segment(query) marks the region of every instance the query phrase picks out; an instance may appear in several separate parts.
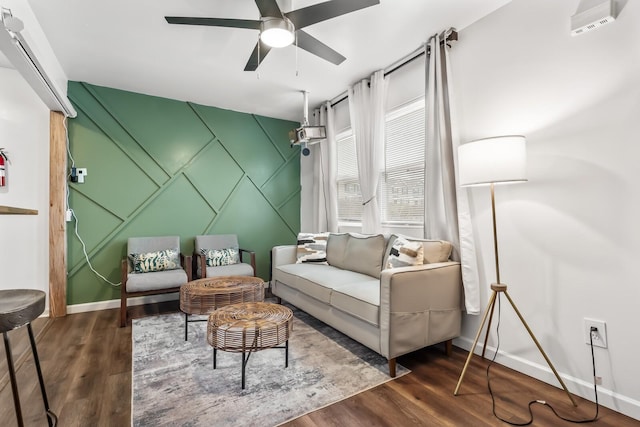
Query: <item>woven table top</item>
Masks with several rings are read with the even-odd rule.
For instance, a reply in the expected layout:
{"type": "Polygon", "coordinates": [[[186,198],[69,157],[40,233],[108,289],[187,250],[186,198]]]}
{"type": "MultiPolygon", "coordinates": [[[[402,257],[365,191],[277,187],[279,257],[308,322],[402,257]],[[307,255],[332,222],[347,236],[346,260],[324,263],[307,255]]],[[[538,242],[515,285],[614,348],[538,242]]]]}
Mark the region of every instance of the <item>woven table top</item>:
{"type": "Polygon", "coordinates": [[[214,277],[195,280],[182,285],[180,289],[180,308],[184,313],[193,314],[208,314],[214,310],[227,305],[245,302],[258,302],[264,300],[264,282],[260,277],[242,276],[224,276],[222,277],[214,277]]]}
{"type": "Polygon", "coordinates": [[[277,304],[260,302],[229,305],[216,310],[209,315],[207,334],[207,342],[216,349],[232,352],[255,351],[277,346],[285,342],[289,339],[293,323],[293,312],[287,307],[277,304]]]}

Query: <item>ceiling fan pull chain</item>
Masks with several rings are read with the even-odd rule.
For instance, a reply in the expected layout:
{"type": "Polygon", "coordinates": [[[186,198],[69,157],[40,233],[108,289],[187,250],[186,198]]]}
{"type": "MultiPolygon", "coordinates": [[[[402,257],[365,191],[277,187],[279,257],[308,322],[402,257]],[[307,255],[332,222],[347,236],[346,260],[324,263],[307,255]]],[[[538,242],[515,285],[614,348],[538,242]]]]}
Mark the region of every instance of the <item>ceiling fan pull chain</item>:
{"type": "Polygon", "coordinates": [[[298,35],[296,30],[295,35],[295,47],[296,45],[295,54],[295,62],[296,68],[295,66],[296,72],[296,76],[297,78],[299,74],[298,63],[298,35]]]}
{"type": "Polygon", "coordinates": [[[257,52],[258,53],[257,58],[258,62],[257,63],[256,70],[257,80],[260,80],[260,72],[258,68],[259,68],[260,62],[260,44],[261,46],[260,38],[260,34],[258,35],[257,52]]]}

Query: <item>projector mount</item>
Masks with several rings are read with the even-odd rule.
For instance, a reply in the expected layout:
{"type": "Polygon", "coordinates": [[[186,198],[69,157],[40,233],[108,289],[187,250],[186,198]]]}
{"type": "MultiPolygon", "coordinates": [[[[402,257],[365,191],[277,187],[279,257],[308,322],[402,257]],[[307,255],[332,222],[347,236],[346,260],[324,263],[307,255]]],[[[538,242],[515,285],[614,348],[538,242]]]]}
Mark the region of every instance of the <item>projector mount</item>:
{"type": "Polygon", "coordinates": [[[326,138],[326,130],[325,126],[310,126],[308,119],[308,91],[302,91],[304,103],[303,110],[303,120],[300,127],[293,129],[289,131],[289,139],[292,147],[297,145],[301,145],[301,153],[305,156],[310,155],[309,145],[317,143],[326,138]]]}

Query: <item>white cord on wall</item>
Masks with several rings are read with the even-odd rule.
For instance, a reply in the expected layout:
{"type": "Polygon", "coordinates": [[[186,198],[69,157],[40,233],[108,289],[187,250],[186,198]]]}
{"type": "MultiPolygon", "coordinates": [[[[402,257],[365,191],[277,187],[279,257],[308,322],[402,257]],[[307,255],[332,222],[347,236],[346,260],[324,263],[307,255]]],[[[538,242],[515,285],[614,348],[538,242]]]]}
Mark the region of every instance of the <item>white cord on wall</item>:
{"type": "MultiPolygon", "coordinates": [[[[66,205],[67,213],[71,212],[74,222],[74,228],[75,234],[82,246],[83,254],[90,269],[94,274],[107,283],[115,287],[120,286],[121,282],[117,283],[113,283],[97,271],[94,268],[90,260],[87,252],[85,243],[79,234],[78,227],[79,221],[74,210],[70,208],[69,202],[70,192],[69,184],[70,176],[70,172],[66,181],[66,205]]],[[[68,156],[71,161],[71,168],[75,167],[75,161],[71,153],[70,148],[69,137],[67,125],[67,116],[64,117],[63,124],[65,130],[66,146],[68,156]]]]}

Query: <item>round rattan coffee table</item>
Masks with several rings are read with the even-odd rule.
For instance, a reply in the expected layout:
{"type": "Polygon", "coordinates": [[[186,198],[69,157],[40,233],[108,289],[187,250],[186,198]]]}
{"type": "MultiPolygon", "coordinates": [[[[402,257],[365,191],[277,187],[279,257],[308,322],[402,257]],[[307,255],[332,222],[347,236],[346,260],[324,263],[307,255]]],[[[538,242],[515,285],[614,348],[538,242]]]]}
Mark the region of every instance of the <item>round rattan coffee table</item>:
{"type": "Polygon", "coordinates": [[[224,276],[199,279],[186,283],[180,287],[180,310],[185,313],[185,342],[188,337],[188,323],[208,320],[206,319],[189,320],[189,315],[201,315],[208,314],[221,307],[244,302],[259,302],[264,300],[264,282],[260,277],[242,276],[224,276]]]}
{"type": "Polygon", "coordinates": [[[216,369],[216,360],[217,350],[231,352],[242,353],[242,389],[245,388],[245,369],[251,353],[270,348],[285,348],[285,368],[288,367],[288,341],[292,330],[293,318],[293,312],[287,307],[277,304],[260,302],[229,305],[216,310],[209,315],[207,334],[207,341],[213,348],[213,368],[216,369]]]}

